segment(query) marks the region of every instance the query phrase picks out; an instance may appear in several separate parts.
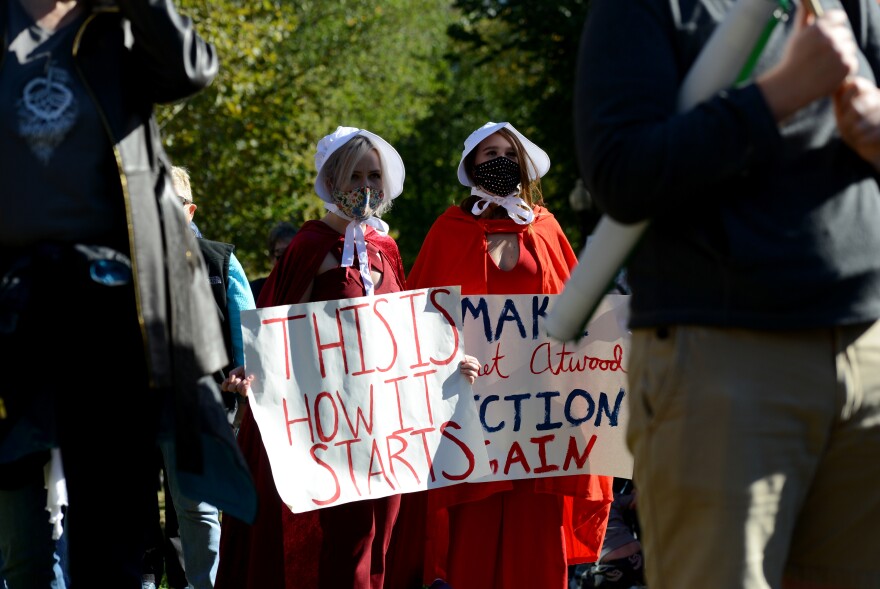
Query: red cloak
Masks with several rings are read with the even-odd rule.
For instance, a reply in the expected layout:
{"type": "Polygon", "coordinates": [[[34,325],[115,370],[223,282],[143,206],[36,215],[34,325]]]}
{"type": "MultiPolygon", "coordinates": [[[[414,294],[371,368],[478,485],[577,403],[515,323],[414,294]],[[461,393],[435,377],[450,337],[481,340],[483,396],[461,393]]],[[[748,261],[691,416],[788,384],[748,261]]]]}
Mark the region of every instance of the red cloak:
{"type": "MultiPolygon", "coordinates": [[[[255,482],[258,499],[257,514],[253,524],[249,525],[227,514],[222,517],[219,566],[215,585],[215,589],[301,589],[317,587],[318,566],[322,532],[317,511],[294,514],[282,502],[275,486],[268,457],[257,425],[250,411],[246,409],[237,439],[255,482]]],[[[306,221],[299,230],[281,259],[269,275],[257,302],[257,308],[299,303],[327,253],[345,237],[321,221],[306,221]]],[[[365,231],[365,240],[380,249],[397,276],[399,284],[405,284],[403,265],[396,243],[368,226],[365,231]]]]}
{"type": "MultiPolygon", "coordinates": [[[[537,261],[544,294],[559,294],[578,259],[554,216],[544,207],[534,206],[535,220],[529,225],[520,225],[509,219],[480,219],[452,205],[432,225],[407,279],[408,288],[415,289],[459,284],[463,295],[488,294],[487,273],[488,252],[486,234],[523,232],[523,244],[537,261]]],[[[403,496],[400,515],[389,555],[393,568],[389,577],[391,589],[401,589],[413,581],[425,557],[421,582],[429,584],[436,578],[449,578],[449,531],[448,508],[453,505],[476,501],[514,488],[514,480],[487,483],[463,484],[403,496]]],[[[549,493],[564,496],[563,521],[554,523],[561,526],[565,542],[565,556],[570,565],[598,560],[613,497],[612,476],[577,475],[516,481],[518,490],[531,483],[533,493],[549,493]]],[[[522,543],[535,543],[536,535],[519,538],[522,543]]]]}

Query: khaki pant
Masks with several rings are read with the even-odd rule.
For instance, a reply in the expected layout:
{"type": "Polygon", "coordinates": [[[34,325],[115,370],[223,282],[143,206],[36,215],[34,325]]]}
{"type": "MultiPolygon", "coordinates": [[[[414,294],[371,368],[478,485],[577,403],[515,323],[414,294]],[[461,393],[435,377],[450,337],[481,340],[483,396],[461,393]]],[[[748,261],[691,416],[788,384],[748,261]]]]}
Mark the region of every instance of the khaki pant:
{"type": "Polygon", "coordinates": [[[627,439],[635,459],[635,480],[648,586],[652,589],[759,589],[788,586],[859,589],[880,587],[880,324],[792,331],[764,331],[694,327],[634,330],[628,367],[631,414],[627,439]]]}

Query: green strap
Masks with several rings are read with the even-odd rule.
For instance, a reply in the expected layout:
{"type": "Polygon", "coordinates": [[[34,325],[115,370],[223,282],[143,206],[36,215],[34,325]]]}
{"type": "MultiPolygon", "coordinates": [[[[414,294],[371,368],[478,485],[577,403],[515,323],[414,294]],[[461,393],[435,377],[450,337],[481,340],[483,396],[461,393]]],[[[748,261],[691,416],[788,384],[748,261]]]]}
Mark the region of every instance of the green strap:
{"type": "Polygon", "coordinates": [[[735,82],[735,86],[748,81],[772,33],[776,26],[782,19],[783,15],[789,13],[792,8],[792,4],[790,0],[777,0],[781,10],[776,10],[770,18],[735,82]]]}

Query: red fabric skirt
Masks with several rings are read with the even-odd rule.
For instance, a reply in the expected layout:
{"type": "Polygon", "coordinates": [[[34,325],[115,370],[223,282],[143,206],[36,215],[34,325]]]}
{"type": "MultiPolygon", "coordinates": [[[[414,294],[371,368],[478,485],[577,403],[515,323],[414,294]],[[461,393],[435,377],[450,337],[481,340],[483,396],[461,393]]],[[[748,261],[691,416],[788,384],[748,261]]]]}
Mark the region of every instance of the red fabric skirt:
{"type": "Polygon", "coordinates": [[[258,497],[258,512],[252,526],[225,514],[222,519],[219,563],[215,589],[345,589],[349,587],[383,589],[385,573],[385,558],[400,505],[400,495],[355,502],[298,514],[292,512],[281,500],[274,483],[268,458],[256,422],[247,410],[237,438],[253,475],[258,497]]]}
{"type": "Polygon", "coordinates": [[[389,553],[386,589],[411,589],[420,583],[429,584],[436,578],[444,578],[456,589],[475,587],[485,588],[517,586],[562,589],[567,588],[567,566],[598,561],[613,498],[613,477],[589,475],[456,485],[424,492],[403,495],[400,514],[389,553]],[[516,579],[518,583],[505,585],[501,579],[516,579]]]}

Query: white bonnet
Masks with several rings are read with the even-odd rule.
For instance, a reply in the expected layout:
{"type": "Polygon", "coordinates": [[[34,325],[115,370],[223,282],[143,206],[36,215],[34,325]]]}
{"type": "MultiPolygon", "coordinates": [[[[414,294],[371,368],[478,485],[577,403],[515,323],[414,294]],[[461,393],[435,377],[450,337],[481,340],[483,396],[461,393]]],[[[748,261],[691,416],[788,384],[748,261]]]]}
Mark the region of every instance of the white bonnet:
{"type": "Polygon", "coordinates": [[[472,180],[468,177],[464,164],[466,156],[482,141],[502,128],[506,128],[517,136],[534,164],[529,163],[529,177],[533,180],[542,177],[549,170],[550,164],[549,156],[543,150],[520,133],[509,122],[488,122],[470,135],[464,143],[464,148],[457,173],[460,183],[466,186],[473,186],[472,180]]]}
{"type": "Polygon", "coordinates": [[[331,196],[327,189],[322,170],[324,164],[333,152],[356,136],[361,135],[367,137],[380,154],[385,171],[384,182],[388,198],[393,199],[402,194],[405,171],[402,159],[396,150],[386,141],[377,135],[366,130],[350,127],[339,126],[334,132],[324,137],[318,142],[315,157],[315,166],[318,173],[315,180],[315,191],[321,199],[328,203],[332,202],[331,196]]]}

